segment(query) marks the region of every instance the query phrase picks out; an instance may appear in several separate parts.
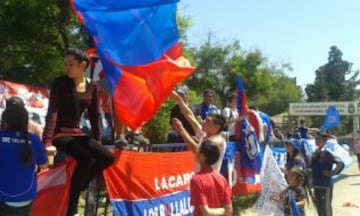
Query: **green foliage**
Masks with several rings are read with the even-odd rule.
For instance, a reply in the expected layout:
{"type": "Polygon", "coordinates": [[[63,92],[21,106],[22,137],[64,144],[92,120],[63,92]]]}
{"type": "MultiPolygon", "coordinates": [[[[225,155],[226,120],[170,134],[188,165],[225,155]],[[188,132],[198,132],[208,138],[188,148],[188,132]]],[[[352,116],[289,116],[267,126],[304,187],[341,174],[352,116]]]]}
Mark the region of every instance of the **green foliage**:
{"type": "Polygon", "coordinates": [[[352,63],[349,62],[342,59],[342,51],[335,46],[331,46],[329,53],[328,62],[324,65],[319,67],[315,72],[316,76],[315,80],[313,84],[308,84],[305,90],[308,98],[308,102],[315,101],[350,101],[358,98],[360,92],[356,88],[360,83],[357,78],[359,71],[352,72],[352,63]],[[350,78],[346,79],[346,76],[350,76],[350,78]]]}
{"type": "Polygon", "coordinates": [[[70,45],[75,46],[80,45],[80,34],[75,34],[79,24],[76,19],[72,14],[68,1],[59,0],[55,1],[19,0],[7,0],[5,1],[0,1],[0,48],[0,57],[1,78],[18,82],[36,85],[46,85],[52,78],[63,72],[63,53],[70,45]]]}
{"type": "Polygon", "coordinates": [[[256,202],[260,196],[261,194],[261,192],[254,192],[256,193],[249,194],[247,195],[234,197],[232,200],[233,208],[233,215],[235,216],[242,215],[243,211],[252,207],[256,202]]]}
{"type": "Polygon", "coordinates": [[[171,110],[175,104],[176,103],[172,100],[167,100],[162,104],[161,108],[155,116],[144,126],[143,131],[145,135],[151,142],[152,143],[165,143],[165,142],[167,138],[167,134],[170,130],[170,114],[171,110]]]}
{"type": "Polygon", "coordinates": [[[279,74],[281,75],[276,75],[272,77],[273,81],[272,85],[261,96],[255,100],[257,105],[263,109],[261,110],[266,110],[268,114],[273,115],[286,111],[288,107],[290,102],[298,102],[302,96],[301,92],[301,88],[296,84],[296,78],[289,77],[284,74],[279,74]]]}
{"type": "Polygon", "coordinates": [[[220,101],[219,105],[223,107],[226,106],[227,95],[231,92],[235,90],[236,85],[235,80],[238,75],[243,79],[248,100],[252,104],[256,104],[262,110],[272,115],[286,111],[288,107],[288,102],[295,102],[300,100],[302,96],[300,87],[296,83],[296,79],[288,76],[286,72],[290,70],[288,64],[281,67],[271,66],[267,66],[267,61],[259,50],[247,51],[242,50],[238,41],[234,41],[227,44],[220,43],[212,41],[212,35],[209,33],[208,40],[198,47],[192,49],[194,58],[197,63],[197,68],[195,73],[186,81],[190,88],[195,90],[199,95],[205,88],[211,88],[218,94],[220,101]]]}

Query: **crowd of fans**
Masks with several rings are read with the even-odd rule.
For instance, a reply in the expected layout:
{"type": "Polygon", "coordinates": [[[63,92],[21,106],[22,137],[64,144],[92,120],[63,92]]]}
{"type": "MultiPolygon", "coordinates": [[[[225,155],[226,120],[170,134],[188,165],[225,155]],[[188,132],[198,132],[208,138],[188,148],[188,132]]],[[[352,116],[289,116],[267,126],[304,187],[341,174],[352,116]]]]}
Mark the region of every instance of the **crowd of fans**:
{"type": "MultiPolygon", "coordinates": [[[[65,56],[65,75],[59,77],[54,80],[51,87],[48,110],[44,132],[33,122],[29,120],[27,111],[21,98],[13,97],[6,101],[6,107],[1,117],[0,146],[0,171],[2,175],[0,182],[0,215],[29,215],[33,200],[36,194],[36,170],[46,168],[48,163],[45,151],[51,156],[62,152],[78,161],[71,181],[70,194],[67,216],[77,215],[77,206],[80,193],[93,178],[114,162],[114,154],[101,144],[102,139],[99,124],[100,119],[99,110],[99,87],[95,82],[84,75],[85,69],[89,63],[87,56],[82,52],[76,49],[69,49],[65,56]],[[83,130],[80,129],[80,121],[85,114],[88,120],[83,123],[83,130]]],[[[333,186],[331,177],[341,171],[343,164],[326,147],[327,140],[334,137],[325,132],[318,132],[314,134],[317,150],[309,160],[305,155],[302,141],[309,138],[309,131],[302,120],[291,139],[287,139],[271,122],[270,117],[253,107],[248,107],[248,112],[239,114],[237,110],[237,93],[231,93],[228,98],[228,106],[221,110],[215,105],[215,92],[210,89],[204,90],[202,103],[195,106],[190,105],[188,99],[189,90],[187,86],[180,86],[173,92],[171,97],[177,102],[176,106],[172,109],[170,122],[172,129],[168,136],[168,143],[186,143],[189,150],[195,154],[195,175],[191,181],[191,202],[195,209],[195,215],[232,215],[230,187],[225,179],[219,173],[226,149],[227,141],[238,141],[236,123],[246,117],[252,125],[261,144],[264,145],[272,139],[281,140],[285,142],[287,154],[286,165],[282,170],[289,184],[288,188],[280,194],[284,201],[285,214],[290,215],[289,204],[290,194],[294,194],[298,206],[303,216],[305,201],[308,196],[313,197],[308,176],[311,173],[314,200],[320,216],[332,216],[332,209],[331,205],[333,186]]],[[[126,127],[119,124],[114,126],[108,121],[116,135],[115,141],[118,147],[122,148],[129,142],[138,142],[146,145],[150,142],[142,134],[140,129],[136,131],[128,131],[126,127]]],[[[360,131],[354,141],[357,145],[356,152],[360,162],[360,131]]]]}

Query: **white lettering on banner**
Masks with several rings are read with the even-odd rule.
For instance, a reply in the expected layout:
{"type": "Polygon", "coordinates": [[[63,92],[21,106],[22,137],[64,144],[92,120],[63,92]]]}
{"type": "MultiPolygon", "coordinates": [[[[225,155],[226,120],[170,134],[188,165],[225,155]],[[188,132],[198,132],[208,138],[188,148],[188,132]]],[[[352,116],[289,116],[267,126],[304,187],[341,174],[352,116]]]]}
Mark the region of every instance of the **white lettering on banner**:
{"type": "Polygon", "coordinates": [[[154,180],[154,184],[156,191],[163,190],[171,189],[180,187],[191,184],[190,183],[191,178],[194,174],[194,172],[192,172],[188,173],[180,174],[175,176],[159,177],[161,178],[155,177],[154,180]]]}
{"type": "Polygon", "coordinates": [[[357,115],[358,113],[358,107],[357,102],[351,101],[353,102],[318,102],[296,103],[290,103],[289,107],[289,111],[290,115],[325,115],[327,110],[329,106],[335,106],[336,110],[338,111],[340,115],[357,115]]]}
{"type": "Polygon", "coordinates": [[[143,216],[179,216],[188,215],[193,212],[193,208],[191,206],[190,201],[190,197],[185,197],[183,198],[167,204],[161,204],[157,206],[154,206],[148,209],[144,209],[143,212],[143,216]]]}
{"type": "MultiPolygon", "coordinates": [[[[1,137],[1,142],[4,143],[15,143],[24,144],[25,142],[25,140],[21,138],[17,138],[5,137],[1,137]]],[[[31,143],[30,139],[28,142],[31,144],[31,143]]]]}

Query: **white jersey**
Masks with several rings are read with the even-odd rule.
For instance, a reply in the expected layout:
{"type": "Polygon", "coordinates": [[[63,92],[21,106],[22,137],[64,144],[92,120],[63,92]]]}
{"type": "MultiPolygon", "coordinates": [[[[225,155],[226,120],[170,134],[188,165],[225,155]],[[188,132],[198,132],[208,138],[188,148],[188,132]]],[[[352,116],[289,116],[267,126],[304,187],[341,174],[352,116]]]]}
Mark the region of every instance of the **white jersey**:
{"type": "MultiPolygon", "coordinates": [[[[222,116],[226,119],[237,119],[239,117],[238,110],[235,108],[233,108],[227,107],[223,109],[222,116]]],[[[228,125],[228,133],[231,137],[231,135],[235,135],[235,122],[232,122],[232,123],[228,125]]]]}
{"type": "MultiPolygon", "coordinates": [[[[199,141],[198,144],[200,148],[201,143],[206,140],[210,140],[218,145],[220,151],[220,155],[219,159],[216,163],[212,165],[212,168],[219,171],[220,172],[226,148],[226,141],[222,135],[221,134],[217,134],[209,137],[206,137],[206,133],[203,131],[201,126],[200,125],[196,132],[196,137],[197,137],[199,141]]],[[[196,172],[200,171],[200,165],[195,159],[195,172],[198,173],[196,172]]]]}

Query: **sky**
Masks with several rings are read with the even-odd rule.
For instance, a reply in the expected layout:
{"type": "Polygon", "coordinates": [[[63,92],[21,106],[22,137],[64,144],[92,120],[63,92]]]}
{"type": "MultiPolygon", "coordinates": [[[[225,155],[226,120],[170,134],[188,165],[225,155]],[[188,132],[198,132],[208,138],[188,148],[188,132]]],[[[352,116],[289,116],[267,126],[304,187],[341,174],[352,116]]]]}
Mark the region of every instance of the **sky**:
{"type": "Polygon", "coordinates": [[[242,48],[248,50],[259,49],[270,62],[275,64],[290,63],[294,70],[287,75],[297,78],[298,84],[305,88],[306,84],[314,82],[316,69],[327,62],[330,46],[335,45],[343,52],[343,59],[353,63],[353,70],[360,69],[360,0],[241,0],[181,0],[179,7],[181,13],[192,18],[193,25],[188,32],[189,43],[194,46],[198,45],[205,40],[208,32],[212,32],[219,41],[230,42],[234,39],[239,40],[242,48]]]}

